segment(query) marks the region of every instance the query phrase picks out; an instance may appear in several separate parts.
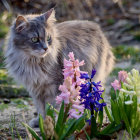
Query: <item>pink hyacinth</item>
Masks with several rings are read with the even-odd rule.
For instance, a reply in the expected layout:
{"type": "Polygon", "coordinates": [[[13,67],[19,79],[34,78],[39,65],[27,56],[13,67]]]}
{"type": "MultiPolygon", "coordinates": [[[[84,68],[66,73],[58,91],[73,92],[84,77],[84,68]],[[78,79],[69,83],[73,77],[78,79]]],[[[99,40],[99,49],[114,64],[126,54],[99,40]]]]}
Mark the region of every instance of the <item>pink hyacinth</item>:
{"type": "Polygon", "coordinates": [[[127,79],[128,75],[126,71],[121,71],[119,72],[118,73],[118,77],[120,82],[126,82],[126,77],[127,79]]]}
{"type": "Polygon", "coordinates": [[[116,80],[113,82],[111,84],[115,91],[118,90],[122,89],[121,88],[121,82],[126,83],[126,78],[127,80],[128,75],[126,71],[122,71],[118,72],[118,77],[119,81],[117,80],[116,80]]]}
{"type": "Polygon", "coordinates": [[[59,104],[64,100],[64,104],[66,105],[70,104],[71,106],[71,107],[68,114],[69,114],[69,118],[80,118],[84,111],[84,106],[80,104],[79,97],[80,84],[84,82],[84,79],[80,79],[80,77],[81,73],[85,73],[87,72],[80,71],[80,66],[84,65],[84,61],[79,62],[79,60],[77,59],[75,60],[73,52],[70,52],[68,56],[69,56],[69,60],[64,59],[64,68],[63,73],[64,77],[64,81],[63,85],[60,85],[59,89],[61,92],[61,94],[60,95],[56,97],[56,103],[59,104]]]}
{"type": "Polygon", "coordinates": [[[76,111],[75,109],[70,109],[69,112],[69,118],[73,118],[77,119],[81,117],[83,115],[78,112],[80,111],[76,111]]]}
{"type": "Polygon", "coordinates": [[[121,83],[117,80],[115,80],[115,81],[111,83],[111,84],[115,91],[118,90],[122,89],[121,88],[121,83]]]}

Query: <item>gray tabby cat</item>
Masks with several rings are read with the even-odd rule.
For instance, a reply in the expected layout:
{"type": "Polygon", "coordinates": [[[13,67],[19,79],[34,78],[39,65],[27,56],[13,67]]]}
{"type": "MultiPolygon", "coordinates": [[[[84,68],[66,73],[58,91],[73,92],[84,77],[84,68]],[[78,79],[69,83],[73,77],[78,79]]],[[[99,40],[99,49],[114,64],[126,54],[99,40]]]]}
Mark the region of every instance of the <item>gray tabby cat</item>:
{"type": "MultiPolygon", "coordinates": [[[[73,52],[76,58],[80,60],[85,60],[85,65],[81,69],[90,73],[93,68],[97,69],[97,73],[95,79],[99,80],[104,81],[107,76],[111,71],[114,63],[114,58],[112,53],[111,48],[108,42],[100,28],[96,23],[88,21],[79,21],[77,20],[73,21],[69,21],[55,24],[55,11],[52,9],[41,15],[34,15],[18,16],[12,26],[9,34],[8,43],[5,54],[6,60],[6,65],[9,72],[15,79],[23,84],[29,92],[32,97],[38,113],[42,114],[43,118],[45,118],[45,103],[48,102],[55,105],[55,97],[60,93],[58,89],[59,85],[63,83],[63,74],[62,76],[63,62],[64,58],[68,59],[67,58],[69,52],[73,52]]],[[[30,120],[30,124],[33,128],[38,125],[38,117],[30,120]]]]}

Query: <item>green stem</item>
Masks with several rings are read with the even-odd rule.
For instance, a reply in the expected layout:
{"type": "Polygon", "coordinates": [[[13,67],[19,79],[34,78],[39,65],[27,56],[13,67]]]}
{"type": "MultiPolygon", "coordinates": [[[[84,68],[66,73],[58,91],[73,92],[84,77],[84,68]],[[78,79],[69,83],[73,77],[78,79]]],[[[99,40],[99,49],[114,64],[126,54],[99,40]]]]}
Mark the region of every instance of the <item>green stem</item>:
{"type": "MultiPolygon", "coordinates": [[[[108,109],[107,105],[103,108],[105,108],[105,111],[108,117],[110,122],[113,122],[113,119],[108,109]]],[[[104,98],[103,101],[105,104],[104,98]]],[[[102,95],[101,97],[103,98],[102,95]]]]}
{"type": "Polygon", "coordinates": [[[70,108],[70,103],[68,106],[67,105],[64,113],[63,123],[63,127],[62,125],[61,129],[59,133],[60,138],[61,137],[63,130],[65,126],[65,123],[67,119],[69,110],[70,108]]]}
{"type": "Polygon", "coordinates": [[[114,122],[113,121],[112,117],[109,111],[107,106],[103,107],[105,108],[105,111],[108,117],[110,122],[114,122]]]}
{"type": "Polygon", "coordinates": [[[69,103],[65,110],[63,122],[63,125],[66,121],[68,116],[68,113],[70,108],[70,104],[69,103]]]}
{"type": "Polygon", "coordinates": [[[92,114],[91,121],[91,133],[90,138],[96,137],[97,135],[97,126],[96,121],[94,116],[92,114]]]}
{"type": "Polygon", "coordinates": [[[56,114],[59,114],[59,111],[57,109],[53,108],[56,114]]]}

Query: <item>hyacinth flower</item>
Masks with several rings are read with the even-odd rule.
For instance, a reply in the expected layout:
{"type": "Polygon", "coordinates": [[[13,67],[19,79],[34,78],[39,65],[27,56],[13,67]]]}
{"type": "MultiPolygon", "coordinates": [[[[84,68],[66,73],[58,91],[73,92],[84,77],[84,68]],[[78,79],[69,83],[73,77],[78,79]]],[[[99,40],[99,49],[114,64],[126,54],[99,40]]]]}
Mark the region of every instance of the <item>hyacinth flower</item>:
{"type": "MultiPolygon", "coordinates": [[[[118,79],[120,80],[116,80],[113,82],[111,84],[115,91],[118,90],[123,94],[124,93],[130,96],[130,100],[125,102],[126,104],[130,104],[133,103],[132,100],[133,95],[137,94],[137,96],[140,97],[140,75],[138,71],[134,69],[132,69],[130,74],[130,71],[128,74],[126,71],[122,71],[118,72],[118,79]]],[[[140,99],[138,98],[139,100],[138,102],[140,103],[140,99]]]]}
{"type": "Polygon", "coordinates": [[[129,95],[130,95],[130,100],[131,98],[130,102],[126,102],[129,103],[127,104],[132,103],[132,98],[134,94],[135,96],[135,93],[138,98],[138,104],[140,104],[140,75],[138,70],[134,69],[132,69],[131,72],[128,73],[128,76],[125,83],[123,85],[122,89],[120,91],[129,95]]]}
{"type": "Polygon", "coordinates": [[[116,92],[116,90],[120,90],[121,88],[121,82],[126,83],[126,78],[127,80],[128,75],[126,71],[122,71],[118,72],[118,79],[120,80],[116,80],[115,78],[115,81],[111,83],[111,85],[114,89],[116,92]]]}
{"type": "Polygon", "coordinates": [[[103,110],[103,106],[107,105],[104,103],[100,103],[100,102],[103,98],[101,96],[104,91],[104,90],[99,89],[103,86],[101,86],[101,82],[92,82],[92,80],[94,76],[96,73],[96,71],[94,70],[92,70],[92,73],[90,78],[89,75],[87,73],[81,74],[81,77],[79,78],[87,80],[86,81],[85,83],[81,84],[80,95],[80,100],[83,105],[84,105],[85,109],[88,109],[93,113],[90,115],[94,115],[93,112],[95,111],[97,112],[101,110],[101,111],[103,110]]]}
{"type": "Polygon", "coordinates": [[[132,139],[135,137],[138,132],[140,132],[140,75],[138,70],[134,69],[132,69],[131,72],[128,73],[124,71],[122,71],[118,73],[119,85],[120,85],[118,89],[116,88],[118,84],[117,82],[113,82],[112,85],[115,91],[115,94],[112,93],[111,98],[111,109],[113,118],[116,123],[119,124],[122,122],[123,122],[124,126],[124,128],[126,128],[132,139]]]}
{"type": "Polygon", "coordinates": [[[89,137],[93,138],[92,137],[97,135],[97,130],[96,117],[98,116],[96,116],[98,112],[103,112],[103,107],[106,106],[106,103],[103,102],[102,94],[104,91],[105,90],[101,90],[101,82],[95,82],[91,80],[94,78],[94,77],[96,73],[96,70],[92,70],[91,76],[90,76],[86,73],[81,74],[81,79],[85,79],[85,81],[82,85],[81,83],[80,96],[80,100],[82,105],[83,104],[85,108],[85,109],[90,110],[90,112],[91,116],[89,120],[88,121],[90,125],[91,123],[91,136],[89,137]]]}
{"type": "Polygon", "coordinates": [[[63,73],[64,77],[64,81],[63,85],[60,85],[59,89],[61,92],[61,94],[60,95],[56,97],[56,103],[59,104],[61,104],[63,100],[65,105],[65,110],[67,110],[67,115],[68,113],[69,118],[74,118],[79,119],[77,118],[81,117],[84,112],[84,106],[81,104],[80,103],[79,97],[80,91],[79,93],[80,88],[80,84],[84,82],[84,80],[79,78],[81,73],[87,73],[79,70],[81,69],[79,67],[84,65],[84,61],[79,62],[79,60],[74,58],[74,56],[73,52],[70,52],[68,56],[69,56],[69,60],[64,59],[64,68],[63,73]]]}

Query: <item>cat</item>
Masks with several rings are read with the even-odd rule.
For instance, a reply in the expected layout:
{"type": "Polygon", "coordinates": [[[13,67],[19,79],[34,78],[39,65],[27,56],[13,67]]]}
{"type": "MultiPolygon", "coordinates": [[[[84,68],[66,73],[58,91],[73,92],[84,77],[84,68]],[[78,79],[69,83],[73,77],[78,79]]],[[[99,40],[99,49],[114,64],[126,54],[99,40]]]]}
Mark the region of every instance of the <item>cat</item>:
{"type": "MultiPolygon", "coordinates": [[[[114,57],[111,51],[111,47],[103,33],[100,28],[98,24],[91,21],[84,21],[80,20],[68,21],[60,23],[56,23],[55,14],[55,9],[51,9],[44,14],[34,15],[27,15],[23,16],[21,15],[16,18],[11,27],[8,37],[7,45],[5,53],[5,58],[6,66],[11,76],[24,85],[29,92],[32,98],[38,113],[40,113],[45,119],[45,104],[48,102],[54,105],[56,96],[61,92],[58,89],[59,85],[63,83],[63,76],[62,72],[63,68],[63,62],[64,58],[68,59],[68,53],[72,51],[77,59],[85,61],[85,65],[81,67],[81,70],[86,71],[90,73],[94,67],[97,71],[95,81],[98,80],[105,81],[105,79],[111,71],[113,67],[114,63],[114,57]]],[[[32,119],[29,123],[32,128],[38,126],[38,117],[32,119]]]]}

